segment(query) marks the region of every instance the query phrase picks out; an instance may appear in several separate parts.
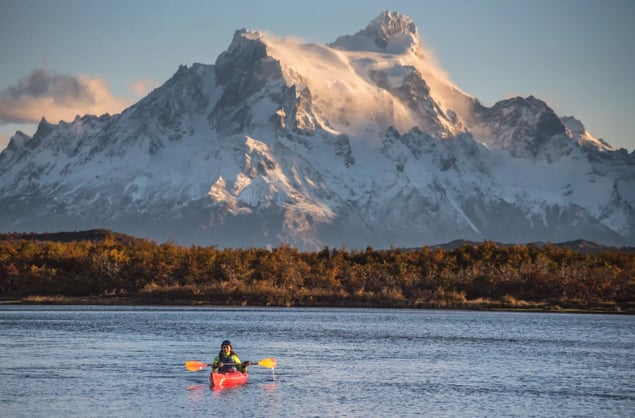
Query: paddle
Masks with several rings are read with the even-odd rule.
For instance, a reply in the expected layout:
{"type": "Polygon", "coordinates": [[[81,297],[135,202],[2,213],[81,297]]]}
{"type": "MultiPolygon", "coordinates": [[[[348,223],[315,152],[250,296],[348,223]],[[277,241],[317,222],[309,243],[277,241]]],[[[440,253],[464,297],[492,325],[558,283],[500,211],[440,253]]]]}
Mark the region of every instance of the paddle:
{"type": "MultiPolygon", "coordinates": [[[[198,371],[211,366],[207,364],[199,361],[193,360],[189,360],[191,361],[186,361],[185,366],[188,370],[193,372],[198,371]]],[[[256,364],[263,367],[268,368],[274,369],[277,364],[276,358],[266,358],[255,363],[251,365],[256,364]]],[[[244,365],[246,362],[241,363],[244,365]]]]}

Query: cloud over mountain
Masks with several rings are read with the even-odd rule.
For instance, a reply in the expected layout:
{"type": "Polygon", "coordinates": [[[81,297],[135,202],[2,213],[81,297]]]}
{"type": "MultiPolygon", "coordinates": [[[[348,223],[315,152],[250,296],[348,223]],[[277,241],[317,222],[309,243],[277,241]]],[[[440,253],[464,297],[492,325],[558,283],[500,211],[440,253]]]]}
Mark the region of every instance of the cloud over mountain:
{"type": "Polygon", "coordinates": [[[114,113],[118,113],[131,104],[131,100],[114,97],[105,82],[98,78],[52,73],[45,69],[37,69],[14,85],[0,92],[0,123],[29,123],[38,122],[43,116],[51,121],[72,120],[76,115],[114,113]]]}

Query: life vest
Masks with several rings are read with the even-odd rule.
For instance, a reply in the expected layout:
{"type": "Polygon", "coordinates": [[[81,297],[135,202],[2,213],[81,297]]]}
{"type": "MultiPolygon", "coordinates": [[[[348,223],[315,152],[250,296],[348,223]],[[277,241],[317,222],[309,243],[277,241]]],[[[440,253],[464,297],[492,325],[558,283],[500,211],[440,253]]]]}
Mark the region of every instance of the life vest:
{"type": "Polygon", "coordinates": [[[223,366],[218,369],[218,372],[223,373],[237,371],[237,363],[235,359],[235,355],[230,354],[230,355],[226,357],[223,355],[219,356],[219,362],[223,363],[223,366]]]}

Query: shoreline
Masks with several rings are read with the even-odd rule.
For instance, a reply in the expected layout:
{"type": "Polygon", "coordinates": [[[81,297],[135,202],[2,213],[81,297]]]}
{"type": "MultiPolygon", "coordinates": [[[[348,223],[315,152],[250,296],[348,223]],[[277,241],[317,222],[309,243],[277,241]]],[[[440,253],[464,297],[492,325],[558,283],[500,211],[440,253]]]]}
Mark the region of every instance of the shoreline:
{"type": "Polygon", "coordinates": [[[635,309],[623,309],[618,306],[594,306],[586,308],[565,306],[545,302],[541,303],[524,303],[519,306],[509,306],[501,302],[487,301],[478,301],[450,304],[428,303],[421,303],[416,305],[381,303],[355,303],[355,301],[343,300],[338,303],[314,304],[266,304],[232,303],[227,302],[182,299],[167,301],[159,301],[141,297],[122,296],[102,297],[78,297],[55,295],[57,296],[33,296],[22,298],[0,299],[0,305],[41,306],[45,305],[56,306],[129,306],[176,307],[213,307],[244,308],[248,307],[275,308],[281,307],[292,308],[336,308],[395,309],[432,310],[455,310],[481,312],[521,312],[595,314],[616,314],[631,315],[635,314],[635,309]]]}

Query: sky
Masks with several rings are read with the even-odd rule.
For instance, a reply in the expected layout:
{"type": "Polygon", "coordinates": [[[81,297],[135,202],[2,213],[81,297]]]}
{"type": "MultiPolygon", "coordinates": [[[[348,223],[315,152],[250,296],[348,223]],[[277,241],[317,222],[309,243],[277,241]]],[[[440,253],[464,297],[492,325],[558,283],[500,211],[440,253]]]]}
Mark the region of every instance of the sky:
{"type": "Polygon", "coordinates": [[[181,64],[214,63],[218,55],[227,49],[236,30],[244,28],[315,43],[330,43],[340,35],[354,34],[385,10],[398,11],[410,17],[417,26],[421,40],[456,85],[488,107],[505,98],[532,95],[544,101],[560,116],[574,116],[582,122],[590,133],[617,148],[635,150],[635,0],[438,0],[383,1],[375,0],[107,0],[0,0],[0,150],[5,148],[11,136],[18,130],[32,136],[42,116],[52,123],[74,120],[75,115],[119,113],[168,80],[181,64]]]}

